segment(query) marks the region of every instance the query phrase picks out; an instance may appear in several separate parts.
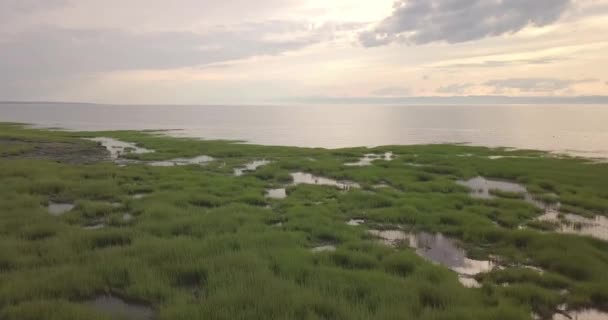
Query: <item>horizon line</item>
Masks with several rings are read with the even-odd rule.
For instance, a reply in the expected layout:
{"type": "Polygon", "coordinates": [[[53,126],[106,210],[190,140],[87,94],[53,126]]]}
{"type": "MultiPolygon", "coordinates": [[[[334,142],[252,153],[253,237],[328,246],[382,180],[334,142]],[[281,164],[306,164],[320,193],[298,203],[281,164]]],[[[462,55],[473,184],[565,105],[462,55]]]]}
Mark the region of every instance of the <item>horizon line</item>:
{"type": "Polygon", "coordinates": [[[70,105],[143,106],[260,106],[275,105],[283,103],[299,103],[307,105],[314,104],[384,104],[405,104],[409,103],[422,104],[446,104],[450,105],[471,104],[547,104],[608,104],[608,96],[602,95],[558,96],[513,96],[491,95],[469,95],[465,96],[401,96],[389,97],[367,96],[355,96],[351,97],[339,96],[308,96],[300,97],[280,98],[263,102],[253,103],[175,103],[134,103],[96,102],[66,101],[38,100],[0,100],[0,104],[63,104],[70,105]]]}

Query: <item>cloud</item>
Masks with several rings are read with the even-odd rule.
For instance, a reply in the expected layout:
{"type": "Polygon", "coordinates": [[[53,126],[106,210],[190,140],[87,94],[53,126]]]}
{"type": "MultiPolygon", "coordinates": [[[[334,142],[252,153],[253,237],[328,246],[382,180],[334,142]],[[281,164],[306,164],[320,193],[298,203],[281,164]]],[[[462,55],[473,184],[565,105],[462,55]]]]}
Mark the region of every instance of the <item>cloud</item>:
{"type": "Polygon", "coordinates": [[[366,97],[317,96],[299,97],[284,100],[282,101],[318,104],[389,104],[393,105],[397,104],[406,105],[449,105],[453,104],[464,105],[478,105],[507,104],[548,104],[552,105],[559,104],[599,104],[604,105],[608,104],[608,96],[597,95],[591,96],[520,96],[488,95],[470,95],[468,96],[443,96],[445,97],[431,96],[397,97],[366,97]]]}
{"type": "Polygon", "coordinates": [[[595,79],[584,79],[578,80],[546,78],[513,78],[509,79],[491,80],[484,83],[485,86],[493,87],[497,93],[507,89],[513,89],[528,93],[535,92],[545,93],[570,89],[573,85],[581,83],[596,82],[599,80],[595,79]]]}
{"type": "Polygon", "coordinates": [[[561,61],[568,60],[568,58],[562,57],[563,58],[551,57],[546,57],[542,58],[532,59],[510,60],[489,60],[476,63],[456,63],[441,65],[440,68],[496,68],[508,66],[525,65],[543,65],[561,61]]]}
{"type": "Polygon", "coordinates": [[[437,90],[438,93],[455,94],[462,94],[468,89],[475,86],[475,84],[467,83],[463,84],[453,84],[445,86],[439,87],[437,90]]]}
{"type": "Polygon", "coordinates": [[[128,70],[155,70],[192,67],[250,58],[255,56],[276,55],[333,39],[336,34],[346,28],[353,27],[349,24],[341,25],[327,24],[315,27],[305,22],[275,21],[267,21],[258,23],[249,23],[226,27],[215,27],[203,33],[188,32],[184,31],[135,33],[121,30],[99,29],[71,29],[46,27],[0,38],[0,83],[4,83],[0,90],[0,96],[13,93],[4,91],[21,87],[25,91],[29,82],[46,80],[59,81],[81,75],[128,70]]]}
{"type": "Polygon", "coordinates": [[[34,12],[43,11],[60,7],[67,5],[67,0],[2,0],[0,3],[0,17],[11,16],[11,15],[32,13],[34,12]]]}
{"type": "Polygon", "coordinates": [[[258,55],[272,55],[304,47],[319,42],[326,35],[322,29],[311,30],[304,24],[276,21],[243,25],[238,28],[217,28],[205,33],[183,32],[168,32],[134,33],[119,30],[99,29],[78,30],[72,29],[48,28],[19,34],[0,42],[0,72],[32,72],[36,74],[44,74],[49,72],[104,71],[144,69],[159,69],[184,67],[245,58],[258,55]],[[298,32],[302,34],[274,40],[272,37],[298,32]]]}
{"type": "Polygon", "coordinates": [[[261,21],[281,17],[281,19],[298,19],[302,16],[287,16],[284,12],[300,5],[304,0],[262,0],[258,1],[244,0],[175,0],[171,1],[161,0],[11,0],[0,0],[0,16],[12,16],[12,25],[0,20],[0,24],[10,28],[41,25],[47,25],[77,28],[112,28],[132,30],[136,29],[153,30],[191,30],[202,25],[208,26],[220,24],[230,25],[250,21],[261,21]]]}
{"type": "Polygon", "coordinates": [[[571,0],[405,0],[396,0],[392,15],[379,22],[372,30],[368,30],[359,34],[359,42],[366,47],[382,46],[392,43],[423,44],[441,41],[452,43],[456,43],[469,41],[516,32],[528,26],[535,26],[539,27],[551,24],[558,20],[572,2],[571,0]]]}
{"type": "Polygon", "coordinates": [[[404,96],[408,96],[411,94],[411,90],[409,88],[403,87],[386,87],[375,90],[371,93],[373,96],[394,97],[404,96]]]}
{"type": "Polygon", "coordinates": [[[69,5],[67,0],[0,0],[0,33],[7,31],[13,23],[20,21],[26,16],[51,11],[51,10],[63,8],[69,5]]]}

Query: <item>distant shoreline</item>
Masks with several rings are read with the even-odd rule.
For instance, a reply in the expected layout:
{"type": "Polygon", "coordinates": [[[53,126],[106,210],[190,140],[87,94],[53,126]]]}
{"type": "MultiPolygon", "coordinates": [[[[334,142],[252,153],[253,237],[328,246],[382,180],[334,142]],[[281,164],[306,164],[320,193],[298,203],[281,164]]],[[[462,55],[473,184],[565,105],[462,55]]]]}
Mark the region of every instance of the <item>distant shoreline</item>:
{"type": "Polygon", "coordinates": [[[561,97],[544,97],[524,96],[520,97],[508,96],[430,96],[408,97],[379,97],[371,96],[349,97],[325,96],[313,96],[279,99],[257,103],[196,103],[192,104],[150,103],[138,103],[134,104],[126,103],[105,103],[85,102],[63,101],[25,101],[1,100],[0,104],[53,104],[76,105],[102,105],[139,106],[141,105],[150,106],[257,106],[289,104],[301,104],[305,105],[314,104],[323,104],[338,105],[351,104],[355,105],[366,104],[397,105],[506,105],[552,105],[550,104],[563,105],[571,104],[578,105],[608,105],[608,96],[583,96],[561,97]]]}

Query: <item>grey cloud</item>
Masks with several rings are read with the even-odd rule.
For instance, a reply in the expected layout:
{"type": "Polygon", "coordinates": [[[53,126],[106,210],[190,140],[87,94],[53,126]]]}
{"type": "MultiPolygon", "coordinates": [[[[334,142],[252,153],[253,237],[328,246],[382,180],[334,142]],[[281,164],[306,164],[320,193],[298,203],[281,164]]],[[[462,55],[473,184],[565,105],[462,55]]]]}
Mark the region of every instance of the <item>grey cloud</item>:
{"type": "Polygon", "coordinates": [[[553,23],[559,19],[572,2],[572,0],[396,0],[392,15],[379,22],[374,29],[359,33],[359,41],[363,46],[370,47],[385,45],[392,43],[424,44],[432,42],[443,41],[450,43],[455,43],[481,39],[487,37],[517,32],[529,25],[538,26],[543,26],[553,23]]]}
{"type": "Polygon", "coordinates": [[[384,87],[386,88],[381,88],[376,90],[371,93],[374,96],[384,96],[386,97],[391,96],[395,97],[396,96],[408,96],[411,94],[411,90],[409,88],[403,87],[384,87]]]}
{"type": "Polygon", "coordinates": [[[18,15],[27,14],[48,10],[65,6],[68,4],[66,0],[0,0],[0,18],[5,19],[18,15]]]}
{"type": "Polygon", "coordinates": [[[504,61],[494,60],[490,60],[484,61],[477,63],[468,63],[450,64],[439,67],[442,68],[493,68],[509,66],[522,65],[542,65],[567,60],[567,58],[547,57],[543,58],[532,59],[514,60],[504,61]]]}
{"type": "MultiPolygon", "coordinates": [[[[217,27],[205,33],[176,32],[132,33],[119,30],[96,29],[82,30],[51,28],[43,28],[0,38],[0,82],[5,83],[4,88],[27,86],[29,80],[73,78],[73,76],[124,70],[164,69],[199,66],[264,55],[275,55],[309,46],[332,38],[339,25],[326,25],[315,28],[306,23],[282,21],[268,21],[260,23],[253,23],[227,27],[217,27]]],[[[6,94],[5,89],[0,88],[0,95],[6,94]]]]}
{"type": "Polygon", "coordinates": [[[123,70],[176,68],[245,58],[257,55],[271,55],[300,48],[320,41],[324,34],[313,31],[303,36],[290,38],[289,40],[273,40],[268,37],[278,33],[271,31],[278,29],[279,33],[300,31],[305,31],[304,26],[278,22],[255,25],[248,25],[238,30],[219,28],[204,34],[185,32],[132,33],[116,30],[98,30],[46,29],[20,34],[0,42],[0,72],[18,74],[29,73],[39,75],[50,73],[89,72],[123,70]]]}
{"type": "Polygon", "coordinates": [[[553,105],[558,104],[600,104],[604,105],[608,104],[608,96],[572,96],[568,97],[560,96],[525,96],[519,97],[496,95],[482,95],[480,96],[447,96],[443,97],[431,96],[399,97],[359,97],[319,96],[299,97],[292,99],[287,99],[283,101],[307,103],[340,104],[383,104],[422,105],[449,105],[453,104],[464,105],[478,105],[507,104],[549,104],[553,105]]]}
{"type": "Polygon", "coordinates": [[[485,86],[493,87],[497,92],[501,92],[506,89],[515,89],[524,92],[539,92],[544,93],[565,90],[569,89],[575,84],[591,82],[597,82],[597,79],[584,79],[578,80],[546,78],[512,78],[510,79],[491,80],[484,83],[485,86]]]}
{"type": "Polygon", "coordinates": [[[437,89],[438,94],[439,93],[454,94],[461,94],[465,92],[465,90],[475,86],[475,84],[467,83],[463,84],[453,84],[445,86],[443,86],[437,89]]]}

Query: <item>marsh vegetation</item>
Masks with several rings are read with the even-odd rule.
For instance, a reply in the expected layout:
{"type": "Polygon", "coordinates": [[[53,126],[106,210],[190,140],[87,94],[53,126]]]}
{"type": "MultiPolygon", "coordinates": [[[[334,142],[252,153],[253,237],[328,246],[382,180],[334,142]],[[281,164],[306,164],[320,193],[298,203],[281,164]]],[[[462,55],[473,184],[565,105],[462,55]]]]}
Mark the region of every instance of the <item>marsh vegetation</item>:
{"type": "Polygon", "coordinates": [[[603,317],[608,309],[608,242],[590,232],[564,231],[559,222],[540,218],[552,210],[564,221],[605,221],[608,210],[608,164],[526,150],[493,149],[455,145],[391,146],[374,148],[318,149],[251,145],[226,141],[212,141],[168,137],[149,132],[65,132],[28,129],[14,124],[0,124],[0,319],[307,319],[531,319],[535,316],[544,319],[587,314],[603,317]],[[107,141],[120,141],[121,151],[106,149],[107,141]],[[356,166],[362,158],[388,153],[356,166]],[[485,179],[480,188],[465,183],[485,179]]]}

